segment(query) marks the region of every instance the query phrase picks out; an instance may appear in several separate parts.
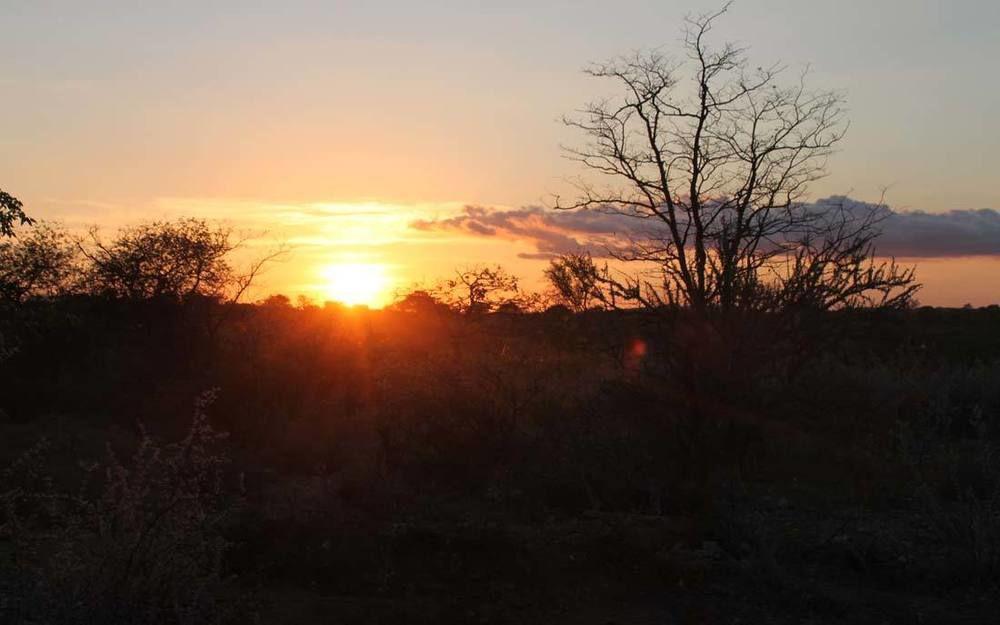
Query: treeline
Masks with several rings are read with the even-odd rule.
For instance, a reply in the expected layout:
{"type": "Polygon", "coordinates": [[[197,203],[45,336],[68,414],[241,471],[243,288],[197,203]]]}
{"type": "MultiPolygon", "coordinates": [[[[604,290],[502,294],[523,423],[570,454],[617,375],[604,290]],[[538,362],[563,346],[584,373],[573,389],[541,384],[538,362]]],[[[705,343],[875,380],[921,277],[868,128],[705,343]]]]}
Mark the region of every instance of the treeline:
{"type": "Polygon", "coordinates": [[[20,230],[0,243],[0,292],[8,305],[32,299],[84,294],[121,299],[180,299],[198,297],[239,299],[265,259],[259,260],[241,272],[233,267],[230,256],[241,244],[230,227],[192,218],[165,222],[151,222],[120,229],[111,241],[105,241],[95,227],[83,235],[73,234],[58,223],[38,223],[20,230]]]}

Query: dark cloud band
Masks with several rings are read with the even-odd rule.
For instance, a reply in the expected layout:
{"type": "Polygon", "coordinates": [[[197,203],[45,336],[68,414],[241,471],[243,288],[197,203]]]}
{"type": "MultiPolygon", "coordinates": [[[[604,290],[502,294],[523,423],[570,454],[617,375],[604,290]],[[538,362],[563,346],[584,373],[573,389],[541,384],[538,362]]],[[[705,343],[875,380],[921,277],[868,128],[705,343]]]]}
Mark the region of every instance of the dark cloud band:
{"type": "MultiPolygon", "coordinates": [[[[520,254],[527,258],[548,258],[561,254],[588,251],[600,255],[631,237],[642,237],[651,230],[649,222],[632,217],[600,211],[558,211],[535,207],[503,210],[468,205],[460,215],[448,219],[414,221],[410,226],[416,229],[459,232],[471,236],[494,237],[527,243],[535,248],[535,252],[520,254]]],[[[876,243],[879,255],[915,258],[928,258],[974,256],[1000,256],[1000,212],[992,209],[957,209],[939,213],[919,211],[894,211],[841,196],[835,196],[814,202],[814,207],[820,210],[836,208],[851,211],[879,210],[885,213],[885,219],[881,223],[882,235],[876,243]]]]}

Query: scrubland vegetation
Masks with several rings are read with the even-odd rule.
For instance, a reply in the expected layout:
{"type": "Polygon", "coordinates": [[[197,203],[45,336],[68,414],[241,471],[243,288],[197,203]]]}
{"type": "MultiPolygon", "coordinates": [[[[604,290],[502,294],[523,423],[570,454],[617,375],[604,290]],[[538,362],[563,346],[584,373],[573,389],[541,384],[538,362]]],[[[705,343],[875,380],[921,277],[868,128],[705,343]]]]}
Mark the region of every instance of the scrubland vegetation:
{"type": "Polygon", "coordinates": [[[111,235],[32,222],[14,197],[0,191],[0,623],[38,623],[991,623],[1000,610],[1000,307],[954,310],[918,307],[915,271],[875,253],[883,211],[808,204],[802,198],[846,129],[839,94],[778,85],[781,67],[753,68],[738,45],[707,46],[711,24],[725,11],[689,20],[683,43],[693,82],[680,80],[683,65],[652,52],[591,67],[592,76],[613,80],[625,95],[593,104],[566,122],[586,138],[569,156],[618,185],[581,184],[579,199],[559,209],[603,211],[639,224],[595,258],[587,249],[554,256],[545,272],[551,292],[531,295],[504,268],[469,265],[379,311],[277,297],[247,304],[248,286],[277,251],[241,268],[231,258],[240,241],[226,227],[196,219],[134,225],[111,235]]]}
{"type": "Polygon", "coordinates": [[[1000,310],[911,309],[751,315],[730,326],[679,309],[571,311],[566,305],[525,313],[512,306],[447,305],[428,293],[414,293],[382,311],[292,303],[280,296],[250,305],[198,293],[123,297],[97,291],[20,296],[4,304],[3,413],[0,608],[4,623],[427,622],[986,622],[995,611],[1000,567],[1000,383],[1000,310]]]}

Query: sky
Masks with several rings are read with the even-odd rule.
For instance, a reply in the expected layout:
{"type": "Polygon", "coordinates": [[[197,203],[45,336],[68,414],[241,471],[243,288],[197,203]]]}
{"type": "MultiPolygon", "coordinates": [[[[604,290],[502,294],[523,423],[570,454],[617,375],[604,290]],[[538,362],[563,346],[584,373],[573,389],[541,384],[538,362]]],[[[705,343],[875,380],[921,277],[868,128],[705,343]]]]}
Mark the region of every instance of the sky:
{"type": "MultiPolygon", "coordinates": [[[[213,2],[63,2],[4,0],[0,5],[0,187],[18,196],[35,217],[113,228],[125,223],[187,215],[217,218],[289,243],[293,254],[263,277],[265,289],[320,298],[338,293],[330,283],[354,272],[386,284],[370,303],[383,304],[392,289],[435,280],[463,263],[502,263],[531,281],[541,274],[537,239],[503,230],[488,236],[466,228],[414,226],[461,218],[471,205],[499,215],[548,205],[579,170],[559,149],[580,139],[557,120],[608,89],[580,72],[586,64],[645,47],[679,52],[681,18],[718,7],[720,3],[691,0],[444,2],[439,1],[213,2]]],[[[919,232],[925,245],[894,244],[918,265],[922,302],[941,306],[1000,302],[1000,215],[980,209],[1000,209],[1000,133],[993,115],[1000,107],[1000,82],[991,79],[1000,50],[1000,4],[990,0],[916,0],[844,1],[740,0],[718,26],[717,38],[748,45],[753,62],[811,68],[810,85],[845,92],[852,126],[829,165],[830,176],[812,186],[812,199],[843,195],[862,201],[877,201],[884,188],[904,233],[919,232]]]]}

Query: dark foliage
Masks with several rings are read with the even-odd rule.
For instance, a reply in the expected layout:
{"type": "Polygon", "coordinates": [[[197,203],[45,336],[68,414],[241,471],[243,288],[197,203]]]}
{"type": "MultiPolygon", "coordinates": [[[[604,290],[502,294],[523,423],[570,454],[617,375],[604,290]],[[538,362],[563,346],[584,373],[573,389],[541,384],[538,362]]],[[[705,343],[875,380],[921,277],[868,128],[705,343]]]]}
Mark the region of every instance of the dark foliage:
{"type": "MultiPolygon", "coordinates": [[[[998,524],[994,454],[1000,434],[998,310],[859,311],[802,316],[779,358],[738,361],[715,327],[683,314],[635,310],[463,315],[416,294],[385,312],[293,304],[281,297],[256,305],[72,296],[26,300],[3,318],[3,332],[19,338],[19,349],[0,364],[5,458],[14,463],[1,489],[6,507],[0,545],[8,565],[3,608],[25,620],[67,604],[45,599],[55,593],[99,619],[155,618],[159,622],[210,622],[256,611],[264,622],[310,621],[336,614],[348,621],[464,622],[471,611],[483,622],[575,621],[590,613],[631,622],[652,613],[670,619],[711,609],[783,623],[861,615],[860,622],[924,613],[940,617],[989,614],[997,582],[998,524]],[[130,566],[126,550],[163,508],[171,511],[154,543],[130,566]],[[214,403],[190,431],[189,401],[208,388],[220,388],[214,403]],[[80,495],[78,461],[107,459],[106,444],[115,452],[80,495]],[[135,569],[124,586],[98,572],[103,561],[135,569]],[[49,453],[15,462],[43,434],[49,453]],[[32,559],[42,544],[58,548],[61,560],[32,559]],[[205,319],[227,319],[212,336],[201,332],[205,319]],[[351,596],[347,603],[324,603],[318,596],[351,596]]],[[[768,325],[767,316],[743,322],[768,325]]]]}
{"type": "Polygon", "coordinates": [[[23,226],[32,225],[35,221],[25,214],[22,202],[15,197],[0,189],[0,238],[5,237],[12,237],[15,233],[15,226],[19,225],[23,226]]]}

